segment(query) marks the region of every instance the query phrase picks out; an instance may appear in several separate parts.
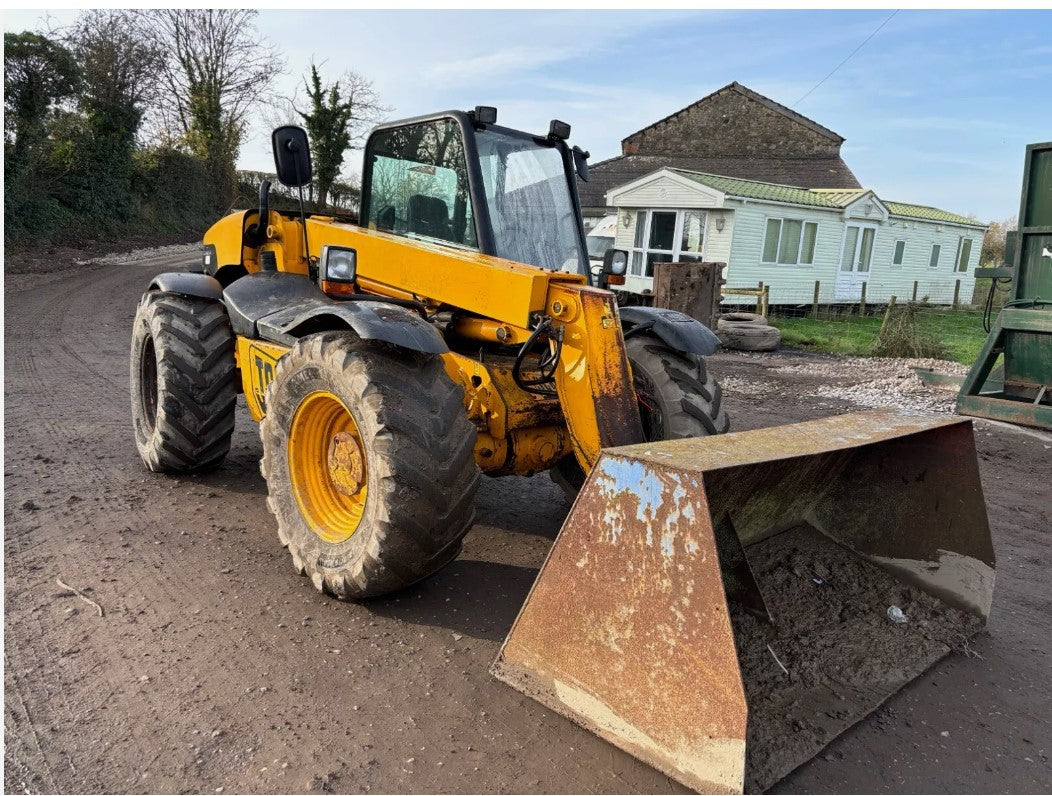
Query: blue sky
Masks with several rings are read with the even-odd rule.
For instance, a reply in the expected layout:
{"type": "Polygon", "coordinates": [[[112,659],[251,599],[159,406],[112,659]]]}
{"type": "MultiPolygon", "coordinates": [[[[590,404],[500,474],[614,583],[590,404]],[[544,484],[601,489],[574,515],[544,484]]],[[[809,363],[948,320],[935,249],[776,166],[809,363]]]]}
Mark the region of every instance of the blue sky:
{"type": "MultiPolygon", "coordinates": [[[[572,123],[574,141],[592,152],[593,161],[619,154],[621,138],[735,80],[801,112],[847,138],[841,154],[863,184],[887,199],[927,204],[993,221],[1017,214],[1024,145],[1052,139],[1052,11],[900,11],[857,54],[801,102],[796,103],[885,20],[891,11],[468,11],[265,11],[259,15],[260,30],[285,51],[289,69],[279,82],[280,91],[291,94],[312,56],[334,75],[351,68],[370,78],[396,118],[442,109],[496,104],[502,124],[543,132],[553,116],[572,123]]],[[[272,168],[262,119],[242,148],[242,167],[272,168]]],[[[6,12],[5,31],[35,27],[40,12],[6,12]]],[[[68,21],[74,13],[50,12],[57,21],[68,21]]]]}

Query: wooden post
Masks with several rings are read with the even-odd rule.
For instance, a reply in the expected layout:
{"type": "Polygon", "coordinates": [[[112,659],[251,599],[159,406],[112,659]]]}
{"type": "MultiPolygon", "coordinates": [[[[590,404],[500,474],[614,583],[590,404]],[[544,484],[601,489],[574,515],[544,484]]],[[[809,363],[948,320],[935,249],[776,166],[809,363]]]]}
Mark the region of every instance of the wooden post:
{"type": "Polygon", "coordinates": [[[820,292],[820,280],[816,280],[814,284],[814,288],[812,310],[811,314],[813,318],[818,318],[818,311],[820,292]]]}
{"type": "Polygon", "coordinates": [[[888,324],[894,307],[896,303],[896,296],[892,295],[889,300],[888,306],[884,315],[884,316],[879,334],[883,334],[888,324]]]}
{"type": "Polygon", "coordinates": [[[769,302],[770,286],[766,284],[763,288],[762,299],[762,309],[761,314],[766,318],[769,314],[769,302]]]}
{"type": "Polygon", "coordinates": [[[865,314],[866,305],[866,301],[867,287],[868,282],[862,282],[861,287],[861,292],[859,306],[859,315],[862,316],[865,314]]]}
{"type": "Polygon", "coordinates": [[[723,263],[656,263],[654,270],[654,306],[678,311],[697,319],[710,328],[716,328],[720,307],[723,263]]]}
{"type": "Polygon", "coordinates": [[[668,308],[672,291],[673,270],[664,263],[658,262],[654,264],[652,285],[653,295],[653,306],[658,307],[668,308]]]}
{"type": "Polygon", "coordinates": [[[917,300],[918,285],[918,281],[914,280],[913,285],[912,297],[911,301],[915,303],[917,300]]]}
{"type": "Polygon", "coordinates": [[[764,314],[763,309],[763,296],[764,284],[761,280],[758,284],[758,291],[756,307],[756,312],[762,315],[764,314]]]}
{"type": "Polygon", "coordinates": [[[953,295],[952,309],[956,310],[958,307],[960,295],[961,284],[961,280],[957,279],[955,282],[954,297],[953,295]]]}

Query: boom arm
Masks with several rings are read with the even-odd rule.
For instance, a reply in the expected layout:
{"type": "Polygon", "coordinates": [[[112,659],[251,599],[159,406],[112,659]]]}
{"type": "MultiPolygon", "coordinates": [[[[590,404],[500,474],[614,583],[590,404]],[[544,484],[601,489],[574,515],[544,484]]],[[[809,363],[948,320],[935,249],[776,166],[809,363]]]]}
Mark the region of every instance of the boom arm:
{"type": "Polygon", "coordinates": [[[412,239],[314,217],[307,222],[312,257],[320,257],[322,244],[354,248],[357,253],[358,284],[363,291],[387,296],[419,299],[434,306],[444,305],[480,315],[525,330],[529,329],[531,314],[544,311],[550,283],[583,285],[587,281],[584,275],[551,272],[463,248],[412,239]]]}

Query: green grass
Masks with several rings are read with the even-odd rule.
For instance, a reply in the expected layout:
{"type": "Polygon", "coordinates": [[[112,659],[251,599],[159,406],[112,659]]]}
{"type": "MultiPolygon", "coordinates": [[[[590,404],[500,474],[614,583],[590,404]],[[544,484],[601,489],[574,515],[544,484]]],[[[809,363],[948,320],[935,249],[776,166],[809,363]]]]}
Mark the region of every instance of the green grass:
{"type": "MultiPolygon", "coordinates": [[[[882,315],[870,316],[843,316],[832,319],[804,317],[772,317],[769,322],[781,330],[783,346],[856,356],[869,356],[881,327],[882,315]]],[[[971,365],[987,337],[982,327],[981,313],[974,311],[926,310],[921,313],[920,326],[922,333],[940,340],[949,350],[953,359],[965,365],[971,365]]]]}

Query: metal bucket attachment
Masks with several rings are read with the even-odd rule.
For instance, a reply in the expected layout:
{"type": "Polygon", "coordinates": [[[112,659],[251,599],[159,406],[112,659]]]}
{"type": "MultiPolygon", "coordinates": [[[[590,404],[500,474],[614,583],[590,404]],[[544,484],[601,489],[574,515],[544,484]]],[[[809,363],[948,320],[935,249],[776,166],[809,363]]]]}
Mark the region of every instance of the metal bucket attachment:
{"type": "Polygon", "coordinates": [[[970,421],[920,413],[877,411],[734,434],[607,449],[589,475],[494,665],[495,676],[698,792],[762,791],[794,769],[984,625],[992,601],[994,559],[970,421]]]}

